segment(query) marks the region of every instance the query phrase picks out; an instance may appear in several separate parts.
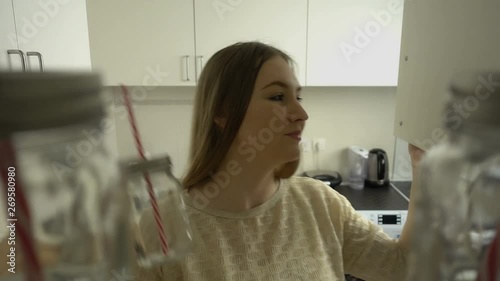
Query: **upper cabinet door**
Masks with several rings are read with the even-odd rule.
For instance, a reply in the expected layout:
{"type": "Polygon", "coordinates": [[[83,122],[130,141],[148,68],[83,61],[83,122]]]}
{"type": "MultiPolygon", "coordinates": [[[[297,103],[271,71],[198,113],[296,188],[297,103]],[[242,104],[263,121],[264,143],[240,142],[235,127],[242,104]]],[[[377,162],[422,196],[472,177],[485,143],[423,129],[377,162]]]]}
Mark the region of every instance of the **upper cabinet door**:
{"type": "Polygon", "coordinates": [[[27,56],[27,64],[30,71],[51,70],[63,70],[67,69],[76,70],[90,70],[90,54],[88,36],[87,18],[85,1],[77,0],[70,1],[66,0],[43,1],[39,0],[14,0],[13,4],[16,22],[19,49],[23,50],[27,56]]]}
{"type": "Polygon", "coordinates": [[[87,1],[92,61],[93,69],[104,74],[106,85],[116,85],[121,83],[129,85],[159,86],[170,86],[195,85],[194,54],[194,27],[193,2],[184,0],[104,0],[87,1]]]}
{"type": "Polygon", "coordinates": [[[307,86],[396,86],[398,77],[403,11],[403,0],[309,0],[308,39],[307,66],[307,86]]]}
{"type": "Polygon", "coordinates": [[[402,44],[402,60],[396,99],[396,109],[394,129],[395,135],[423,149],[429,149],[447,139],[443,127],[444,121],[457,127],[476,110],[481,110],[482,103],[490,103],[483,97],[491,95],[494,90],[491,86],[497,83],[488,75],[478,76],[475,95],[455,104],[454,109],[444,112],[450,93],[450,83],[455,75],[465,71],[479,71],[483,72],[500,70],[500,18],[497,13],[500,9],[500,0],[459,0],[449,1],[419,0],[407,2],[405,8],[402,44]]]}
{"type": "Polygon", "coordinates": [[[291,56],[297,63],[297,79],[303,86],[305,82],[306,61],[307,17],[307,0],[254,0],[250,1],[234,0],[195,0],[196,48],[198,76],[204,63],[217,51],[231,44],[241,41],[259,41],[268,43],[283,50],[291,56]]]}
{"type": "Polygon", "coordinates": [[[17,37],[15,28],[14,13],[13,14],[12,0],[0,0],[0,71],[8,71],[23,70],[23,54],[18,50],[17,37]]]}

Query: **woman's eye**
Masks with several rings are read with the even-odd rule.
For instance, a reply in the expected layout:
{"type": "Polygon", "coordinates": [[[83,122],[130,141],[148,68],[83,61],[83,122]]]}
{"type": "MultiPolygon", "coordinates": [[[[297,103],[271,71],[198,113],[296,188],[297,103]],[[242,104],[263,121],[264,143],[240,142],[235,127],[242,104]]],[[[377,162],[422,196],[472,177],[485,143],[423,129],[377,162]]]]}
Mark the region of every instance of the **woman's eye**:
{"type": "Polygon", "coordinates": [[[277,101],[283,101],[284,97],[284,94],[280,94],[276,95],[270,98],[270,100],[277,101]]]}

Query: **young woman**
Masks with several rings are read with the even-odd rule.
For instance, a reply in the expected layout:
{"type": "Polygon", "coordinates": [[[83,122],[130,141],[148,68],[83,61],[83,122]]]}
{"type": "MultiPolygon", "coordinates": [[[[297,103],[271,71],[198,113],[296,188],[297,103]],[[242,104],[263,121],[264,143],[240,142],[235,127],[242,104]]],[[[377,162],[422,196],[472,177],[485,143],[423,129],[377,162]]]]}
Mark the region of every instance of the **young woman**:
{"type": "MultiPolygon", "coordinates": [[[[391,239],[382,230],[359,215],[345,198],[321,182],[309,178],[293,177],[299,162],[299,143],[308,115],[301,105],[301,88],[293,72],[292,59],[282,51],[262,43],[248,42],[231,45],[217,52],[207,63],[201,75],[196,95],[189,168],[183,180],[187,210],[193,234],[193,251],[181,261],[148,270],[138,270],[136,280],[148,281],[177,280],[344,280],[344,273],[372,281],[404,280],[406,269],[405,260],[408,246],[409,220],[400,240],[391,239]]],[[[151,230],[151,241],[156,240],[153,219],[144,221],[143,227],[151,230]]]]}

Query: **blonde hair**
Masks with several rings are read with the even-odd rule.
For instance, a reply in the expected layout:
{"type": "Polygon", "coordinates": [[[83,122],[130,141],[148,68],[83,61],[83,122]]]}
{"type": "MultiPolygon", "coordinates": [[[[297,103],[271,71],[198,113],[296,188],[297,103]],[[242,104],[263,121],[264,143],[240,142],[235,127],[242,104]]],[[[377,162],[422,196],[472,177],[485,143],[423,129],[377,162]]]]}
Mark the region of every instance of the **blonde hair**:
{"type": "MultiPolygon", "coordinates": [[[[279,56],[286,60],[290,65],[294,63],[290,56],[276,48],[259,42],[241,42],[229,46],[215,53],[206,64],[199,78],[194,105],[192,133],[188,166],[187,172],[182,181],[183,186],[188,189],[209,179],[211,173],[219,167],[229,150],[239,130],[251,98],[257,76],[263,64],[273,57],[279,56]],[[223,118],[227,120],[222,127],[216,123],[216,118],[223,118]]],[[[299,164],[299,160],[284,164],[274,175],[278,178],[288,178],[294,174],[299,164]]]]}

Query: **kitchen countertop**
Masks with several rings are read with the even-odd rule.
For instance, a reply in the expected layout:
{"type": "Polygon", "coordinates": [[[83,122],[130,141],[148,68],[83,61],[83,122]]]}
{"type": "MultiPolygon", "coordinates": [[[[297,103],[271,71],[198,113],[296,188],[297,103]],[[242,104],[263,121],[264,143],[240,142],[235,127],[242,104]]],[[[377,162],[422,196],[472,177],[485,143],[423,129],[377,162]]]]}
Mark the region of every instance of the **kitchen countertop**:
{"type": "Polygon", "coordinates": [[[409,199],[410,197],[411,183],[413,182],[409,181],[396,181],[391,183],[399,190],[409,199]]]}
{"type": "MultiPolygon", "coordinates": [[[[366,187],[360,190],[356,190],[346,185],[342,185],[335,188],[335,190],[346,197],[351,203],[356,210],[408,210],[408,202],[402,194],[406,194],[401,190],[399,190],[399,183],[396,189],[394,186],[380,187],[376,188],[372,187],[366,187]]],[[[409,194],[409,187],[407,191],[409,194]]]]}

